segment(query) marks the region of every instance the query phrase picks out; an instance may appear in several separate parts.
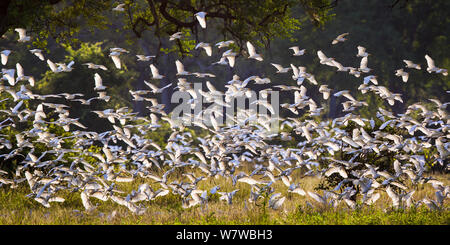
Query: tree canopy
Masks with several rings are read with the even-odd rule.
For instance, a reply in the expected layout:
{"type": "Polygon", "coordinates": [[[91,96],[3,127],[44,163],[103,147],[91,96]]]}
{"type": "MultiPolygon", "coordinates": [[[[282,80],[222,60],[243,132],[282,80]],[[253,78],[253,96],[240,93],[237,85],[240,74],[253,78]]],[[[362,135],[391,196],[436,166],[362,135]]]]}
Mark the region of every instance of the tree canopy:
{"type": "MultiPolygon", "coordinates": [[[[344,64],[355,64],[359,62],[354,54],[356,45],[366,46],[371,54],[369,63],[375,70],[381,84],[403,95],[406,104],[429,96],[443,98],[449,87],[448,78],[413,72],[408,83],[399,82],[393,70],[403,67],[402,58],[424,63],[424,54],[429,54],[443,67],[449,67],[448,46],[449,19],[446,11],[450,6],[448,1],[435,1],[428,3],[416,0],[354,1],[319,0],[259,1],[222,0],[200,1],[126,0],[120,1],[125,11],[112,11],[120,2],[109,0],[87,0],[73,1],[63,0],[23,1],[7,0],[0,3],[0,34],[10,37],[17,35],[13,30],[18,27],[26,28],[31,34],[33,43],[29,47],[43,47],[57,59],[67,62],[75,60],[77,66],[90,60],[106,64],[111,61],[107,55],[108,49],[116,46],[123,47],[135,53],[150,55],[166,54],[152,61],[158,64],[166,78],[162,80],[160,86],[176,81],[174,61],[181,58],[187,70],[192,69],[216,74],[218,78],[210,80],[220,87],[235,74],[244,77],[257,74],[274,77],[272,81],[276,84],[287,83],[286,79],[276,77],[274,68],[266,61],[255,64],[245,61],[233,70],[219,69],[209,64],[221,58],[214,53],[212,57],[202,57],[200,51],[192,50],[200,40],[212,42],[229,39],[236,40],[236,48],[245,53],[244,43],[248,40],[271,48],[258,50],[271,60],[284,65],[292,64],[305,65],[311,73],[317,74],[318,82],[331,83],[337,89],[356,89],[359,79],[346,77],[318,64],[316,52],[321,49],[344,64]],[[337,48],[331,48],[329,41],[345,31],[350,33],[349,40],[337,48]],[[307,49],[306,56],[292,57],[288,48],[295,44],[307,49]],[[207,12],[207,29],[201,28],[194,15],[199,11],[207,12]],[[179,30],[188,38],[168,42],[168,37],[179,30]]],[[[28,52],[23,54],[20,50],[10,57],[11,65],[17,60],[40,81],[37,88],[52,92],[69,91],[74,81],[84,84],[89,76],[81,74],[46,74],[47,64],[37,64],[28,59],[24,60],[20,58],[33,56],[28,52]]],[[[144,80],[149,79],[149,67],[134,61],[135,57],[124,56],[124,70],[116,71],[111,70],[105,76],[111,84],[116,84],[114,97],[119,106],[125,101],[129,101],[128,88],[142,89],[144,80]]],[[[5,38],[0,43],[2,49],[12,49],[16,44],[5,38]]],[[[163,104],[169,104],[169,89],[163,95],[163,104]]],[[[333,117],[337,108],[330,106],[332,110],[328,116],[333,117]]],[[[373,99],[372,103],[382,106],[380,101],[373,99]]],[[[395,109],[401,111],[403,105],[399,104],[395,109]]],[[[134,109],[141,111],[137,102],[134,109]]],[[[310,93],[319,93],[311,88],[310,93]]]]}
{"type": "MultiPolygon", "coordinates": [[[[30,28],[30,32],[38,33],[40,38],[35,41],[42,46],[46,44],[45,37],[51,37],[60,42],[77,42],[76,35],[83,31],[93,31],[99,28],[121,28],[125,30],[131,30],[138,38],[142,37],[144,31],[150,30],[154,36],[160,39],[179,31],[192,33],[197,39],[201,31],[195,16],[196,12],[206,12],[208,21],[214,25],[221,35],[238,41],[240,47],[244,41],[257,38],[262,42],[267,44],[272,38],[279,37],[287,38],[300,27],[300,22],[293,14],[293,7],[300,6],[313,22],[317,25],[321,25],[331,18],[330,10],[337,1],[323,0],[308,1],[304,0],[269,0],[259,1],[237,0],[218,0],[206,1],[194,0],[190,1],[170,0],[127,0],[120,4],[110,0],[83,0],[79,1],[59,0],[45,0],[41,1],[25,0],[5,0],[0,5],[0,35],[17,27],[30,28]],[[111,13],[111,9],[120,5],[124,8],[123,14],[111,13]],[[120,27],[111,22],[111,19],[121,18],[122,25],[120,27]]],[[[179,40],[177,44],[179,49],[182,53],[193,49],[189,43],[179,40]]]]}

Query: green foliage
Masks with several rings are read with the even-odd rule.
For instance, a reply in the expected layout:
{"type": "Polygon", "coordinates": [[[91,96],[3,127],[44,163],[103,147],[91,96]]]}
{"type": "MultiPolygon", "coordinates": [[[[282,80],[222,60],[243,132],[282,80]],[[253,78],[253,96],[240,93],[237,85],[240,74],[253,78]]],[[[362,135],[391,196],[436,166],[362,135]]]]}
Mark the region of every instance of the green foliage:
{"type": "MultiPolygon", "coordinates": [[[[428,3],[421,1],[408,1],[405,8],[391,8],[377,0],[369,1],[339,1],[335,7],[328,10],[332,18],[319,28],[310,23],[304,8],[299,9],[292,15],[302,24],[300,29],[291,36],[298,41],[294,44],[306,49],[306,55],[299,57],[291,57],[289,47],[294,46],[291,40],[285,39],[275,39],[271,46],[271,60],[283,65],[292,64],[305,66],[308,72],[314,75],[319,84],[328,84],[333,91],[348,90],[354,95],[357,100],[368,100],[369,106],[358,109],[357,113],[366,117],[375,117],[375,111],[378,107],[391,108],[386,102],[369,93],[361,94],[357,89],[361,83],[364,75],[377,75],[379,85],[385,86],[392,92],[402,94],[403,103],[396,103],[392,108],[393,112],[400,113],[404,111],[407,105],[416,102],[426,102],[430,97],[445,101],[446,96],[445,91],[450,90],[449,77],[426,72],[425,54],[430,55],[438,66],[448,69],[450,63],[448,56],[450,46],[446,34],[449,29],[450,20],[445,12],[449,5],[449,1],[435,1],[428,3]],[[329,67],[319,64],[316,52],[321,49],[328,57],[333,57],[345,66],[359,67],[360,59],[356,56],[358,44],[365,47],[370,54],[367,65],[375,70],[368,74],[362,74],[359,79],[342,72],[336,72],[334,68],[329,67]],[[421,64],[423,70],[406,69],[410,74],[408,82],[404,84],[399,77],[395,76],[395,70],[406,67],[403,58],[421,64]],[[331,46],[331,41],[338,35],[347,32],[349,33],[347,41],[331,46]]],[[[329,103],[330,110],[327,116],[331,117],[340,116],[335,114],[342,109],[339,98],[334,102],[324,101],[316,89],[306,84],[308,92],[317,103],[329,103]]],[[[288,84],[292,85],[296,82],[283,79],[272,79],[275,84],[288,84]]]]}
{"type": "MultiPolygon", "coordinates": [[[[276,37],[290,38],[295,30],[299,29],[300,23],[298,19],[293,17],[293,8],[299,5],[298,1],[275,0],[253,1],[234,0],[225,2],[218,0],[185,2],[187,1],[130,0],[124,1],[126,11],[116,12],[110,10],[117,5],[110,0],[96,1],[92,0],[76,1],[61,0],[57,1],[11,1],[7,15],[8,23],[0,27],[4,31],[18,27],[33,27],[32,31],[39,34],[39,38],[33,39],[33,45],[40,48],[45,48],[47,44],[46,37],[52,37],[59,43],[78,45],[82,42],[76,35],[88,32],[93,33],[97,29],[104,29],[114,24],[110,18],[120,18],[122,22],[116,31],[119,33],[124,30],[129,31],[139,38],[143,36],[143,31],[150,30],[159,38],[161,51],[165,51],[166,47],[161,49],[161,37],[166,37],[178,31],[186,33],[193,33],[196,41],[202,31],[198,24],[194,14],[207,8],[208,25],[215,25],[223,36],[238,40],[241,47],[244,41],[258,38],[261,42],[266,44],[276,37]]],[[[311,20],[318,25],[322,25],[328,21],[332,15],[330,11],[330,0],[321,0],[319,1],[300,1],[300,6],[304,8],[311,20]]],[[[175,41],[178,51],[185,56],[194,48],[193,40],[184,39],[175,41]]],[[[129,33],[124,33],[130,37],[129,33]]]]}
{"type": "MultiPolygon", "coordinates": [[[[317,58],[316,51],[321,48],[329,57],[334,57],[345,66],[359,67],[359,58],[355,57],[356,45],[367,47],[369,54],[369,67],[374,68],[373,74],[377,74],[379,83],[395,93],[401,93],[404,103],[396,103],[392,110],[399,113],[405,109],[405,105],[431,97],[443,100],[449,87],[448,77],[426,73],[424,55],[428,54],[435,59],[437,65],[445,68],[450,65],[450,61],[446,55],[449,47],[445,33],[448,28],[449,20],[444,10],[450,4],[445,1],[434,1],[431,5],[417,1],[408,1],[404,8],[390,8],[378,1],[362,1],[355,3],[323,0],[311,1],[226,1],[193,1],[189,3],[178,1],[168,2],[163,6],[163,1],[124,0],[126,12],[110,11],[117,4],[110,1],[77,1],[73,4],[67,1],[60,1],[55,5],[42,1],[24,1],[41,10],[34,12],[28,7],[20,27],[28,27],[27,15],[39,16],[41,21],[30,30],[33,40],[33,47],[45,46],[52,55],[63,56],[66,62],[72,59],[65,56],[79,57],[76,65],[89,61],[101,64],[111,64],[106,49],[115,46],[124,47],[135,53],[145,53],[149,55],[169,54],[169,58],[158,58],[154,62],[171,81],[175,79],[172,75],[174,68],[170,64],[181,53],[187,71],[196,63],[191,58],[199,59],[198,51],[193,50],[197,41],[211,42],[226,39],[235,39],[237,44],[231,48],[238,52],[245,52],[245,41],[250,40],[260,47],[270,45],[270,51],[258,49],[267,59],[283,65],[292,64],[306,66],[309,73],[314,74],[320,84],[327,84],[335,91],[347,89],[359,100],[368,100],[369,106],[358,109],[358,113],[365,117],[374,116],[378,107],[388,108],[387,103],[370,93],[360,94],[356,89],[361,83],[362,78],[356,78],[319,64],[317,58]],[[410,70],[409,83],[403,83],[393,70],[404,67],[403,58],[422,64],[422,71],[410,70]],[[207,22],[209,27],[204,30],[199,26],[193,13],[208,8],[207,22]],[[304,56],[292,57],[287,47],[297,45],[308,50],[304,56]],[[348,41],[331,46],[330,41],[342,32],[349,32],[348,41]],[[177,31],[183,31],[185,39],[168,42],[167,37],[177,31]],[[55,47],[54,40],[65,44],[67,55],[55,47]],[[173,20],[161,13],[162,7],[177,20],[173,20]],[[91,50],[88,46],[99,40],[105,41],[91,50]],[[155,4],[153,13],[150,2],[155,4]],[[67,24],[69,28],[57,27],[67,24]],[[92,17],[85,12],[92,11],[92,17]]],[[[143,88],[142,80],[148,79],[149,68],[139,64],[130,56],[124,56],[124,69],[113,73],[116,78],[102,76],[106,82],[113,82],[109,88],[113,95],[110,103],[130,107],[128,89],[132,87],[143,88]],[[137,72],[127,77],[124,73],[137,72]]],[[[240,60],[240,66],[233,69],[234,73],[248,75],[261,74],[272,79],[273,84],[294,84],[291,80],[275,72],[268,62],[254,63],[240,60]]],[[[76,86],[84,87],[92,78],[77,75],[84,83],[69,83],[65,73],[45,77],[40,87],[52,92],[58,92],[62,90],[73,91],[76,86]],[[46,80],[65,79],[62,83],[50,82],[46,80]]],[[[18,61],[39,80],[43,70],[48,68],[44,62],[35,63],[36,58],[28,52],[21,51],[10,56],[10,63],[18,61]]],[[[328,110],[323,112],[323,117],[341,116],[341,99],[332,97],[330,101],[322,100],[316,88],[307,85],[309,96],[328,110]]],[[[222,70],[216,74],[219,83],[224,83],[231,73],[222,70]]],[[[13,1],[11,15],[18,9],[19,1],[13,1]]],[[[217,68],[194,66],[203,71],[217,68]]],[[[7,49],[13,47],[0,41],[7,49]]],[[[7,36],[16,36],[14,31],[7,36]]],[[[79,114],[84,119],[88,116],[79,114]]],[[[168,104],[167,98],[163,103],[168,104]]],[[[214,52],[214,59],[218,59],[214,52]]]]}
{"type": "Polygon", "coordinates": [[[431,212],[423,208],[408,210],[410,211],[401,210],[385,212],[379,209],[368,208],[363,210],[359,210],[343,212],[337,212],[334,210],[330,210],[322,212],[312,210],[299,206],[296,212],[289,218],[298,224],[319,225],[405,225],[410,224],[419,225],[432,224],[448,224],[449,222],[448,215],[445,219],[445,213],[431,212]]]}
{"type": "Polygon", "coordinates": [[[264,221],[252,211],[234,219],[225,219],[219,215],[219,210],[212,209],[200,214],[196,212],[190,213],[188,218],[185,210],[174,204],[180,204],[179,196],[169,195],[156,200],[152,205],[154,209],[161,207],[169,213],[171,217],[162,223],[155,220],[159,212],[151,212],[142,216],[122,215],[118,219],[110,220],[105,217],[114,210],[121,212],[121,207],[111,201],[99,203],[97,210],[91,213],[80,211],[74,211],[73,207],[82,211],[81,201],[76,193],[66,193],[64,203],[53,203],[49,209],[43,207],[38,203],[25,196],[28,189],[20,186],[12,191],[8,188],[0,187],[0,203],[5,204],[0,207],[0,225],[37,224],[67,225],[82,224],[162,224],[166,225],[183,224],[191,225],[195,224],[206,225],[242,225],[251,224],[272,225],[276,224],[301,225],[450,225],[449,210],[437,211],[430,211],[424,207],[406,210],[384,210],[377,208],[366,208],[358,210],[337,210],[333,209],[325,210],[312,209],[307,206],[300,205],[293,211],[285,215],[278,212],[268,212],[264,221]]]}
{"type": "Polygon", "coordinates": [[[74,44],[80,41],[73,36],[80,32],[82,28],[104,28],[107,24],[106,18],[102,11],[109,7],[112,1],[108,0],[98,1],[94,0],[74,1],[52,1],[46,0],[42,1],[24,0],[14,0],[9,3],[7,14],[7,22],[2,24],[1,30],[13,29],[19,27],[25,28],[32,27],[32,31],[39,34],[39,39],[34,40],[34,45],[41,48],[45,47],[48,43],[41,37],[53,37],[57,42],[74,44]]]}

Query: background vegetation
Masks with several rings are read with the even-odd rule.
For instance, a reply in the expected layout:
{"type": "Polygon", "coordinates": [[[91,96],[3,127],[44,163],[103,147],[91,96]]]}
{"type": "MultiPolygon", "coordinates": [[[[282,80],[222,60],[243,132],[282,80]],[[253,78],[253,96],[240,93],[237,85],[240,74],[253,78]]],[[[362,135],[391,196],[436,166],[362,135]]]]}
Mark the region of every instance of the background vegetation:
{"type": "MultiPolygon", "coordinates": [[[[118,108],[127,106],[143,115],[147,114],[144,102],[132,102],[129,91],[145,88],[143,81],[150,79],[149,63],[137,62],[134,55],[122,55],[123,69],[117,70],[108,56],[110,47],[122,47],[133,53],[158,56],[151,63],[155,63],[166,77],[158,86],[176,82],[174,61],[180,59],[188,71],[211,72],[218,76],[209,80],[219,89],[236,74],[243,78],[255,75],[270,77],[273,84],[294,84],[289,75],[276,75],[271,62],[306,66],[309,73],[314,73],[320,84],[332,84],[335,90],[349,89],[354,94],[362,79],[346,76],[319,64],[316,52],[321,49],[329,56],[334,57],[346,66],[359,66],[356,45],[364,46],[370,54],[369,65],[378,76],[380,84],[403,96],[404,104],[396,103],[392,110],[400,114],[412,102],[430,103],[427,98],[436,98],[445,102],[450,85],[448,77],[411,71],[410,78],[405,84],[395,74],[395,70],[404,67],[403,59],[412,60],[425,66],[424,54],[430,55],[440,67],[446,68],[450,66],[448,37],[450,22],[447,11],[450,7],[450,1],[378,1],[374,0],[362,1],[218,1],[123,1],[126,5],[126,12],[110,11],[119,3],[112,1],[67,1],[59,0],[37,1],[17,1],[9,0],[5,13],[0,13],[0,31],[6,38],[0,40],[0,48],[13,50],[7,65],[1,68],[12,68],[19,62],[28,74],[35,76],[36,84],[32,91],[41,94],[82,93],[87,97],[93,97],[93,74],[82,64],[88,62],[107,65],[108,71],[99,71],[111,97],[110,102],[94,101],[90,109],[118,108]],[[256,65],[242,59],[235,68],[211,66],[211,62],[219,61],[220,55],[215,48],[212,57],[207,57],[199,50],[193,50],[199,40],[213,43],[231,38],[238,41],[233,48],[245,57],[244,42],[251,39],[266,59],[256,65]],[[56,62],[75,62],[74,71],[67,73],[51,73],[44,62],[37,62],[36,56],[25,50],[40,46],[56,62]],[[33,38],[33,43],[17,44],[15,27],[26,27],[33,38]],[[199,28],[193,14],[201,9],[208,12],[208,28],[204,30],[199,28]],[[333,46],[330,41],[343,32],[349,32],[348,41],[333,46]],[[168,35],[181,30],[187,38],[182,41],[168,42],[168,35]],[[289,47],[296,45],[307,50],[304,56],[292,57],[289,47]]],[[[290,196],[289,214],[276,214],[262,204],[250,206],[242,197],[237,199],[235,206],[229,206],[217,200],[208,207],[184,211],[180,206],[172,205],[174,196],[167,196],[150,207],[155,209],[147,216],[116,220],[110,214],[118,209],[118,217],[127,213],[125,209],[107,201],[98,211],[89,214],[73,211],[71,207],[77,206],[82,210],[81,202],[75,196],[61,205],[56,204],[47,210],[23,196],[26,191],[19,188],[15,192],[0,191],[1,208],[0,224],[70,224],[74,223],[91,224],[115,223],[188,224],[198,223],[203,224],[254,224],[449,224],[449,211],[430,212],[423,209],[391,211],[384,208],[337,212],[325,208],[319,212],[309,209],[302,197],[290,196]]],[[[79,103],[71,103],[70,114],[90,129],[97,131],[105,130],[103,122],[79,103]]],[[[341,106],[339,99],[332,96],[330,101],[323,101],[315,87],[309,91],[316,102],[331,109],[323,114],[324,119],[340,116],[341,106]]],[[[385,106],[382,100],[372,97],[369,105],[360,115],[375,118],[376,108],[385,106]]],[[[168,135],[167,127],[148,134],[162,146],[168,135]]],[[[330,183],[321,183],[309,179],[311,190],[334,184],[339,180],[329,179],[330,183]]],[[[170,87],[159,98],[170,112],[170,87]]],[[[10,135],[10,141],[14,143],[14,135],[22,129],[19,124],[15,129],[3,133],[10,135]]],[[[1,102],[1,109],[15,106],[12,101],[1,102]]],[[[431,190],[423,190],[422,195],[435,195],[431,190]]],[[[448,185],[448,177],[444,174],[441,179],[448,185]]],[[[16,164],[20,159],[9,159],[9,163],[16,164]]],[[[240,193],[250,192],[243,185],[240,193]]],[[[285,110],[281,116],[293,116],[285,110]]],[[[59,128],[53,128],[59,134],[65,133],[59,128]]],[[[255,91],[265,86],[254,86],[255,91]]],[[[60,98],[48,101],[58,103],[60,98]]],[[[204,183],[209,188],[213,183],[204,183]]],[[[130,191],[137,186],[129,186],[130,191]]]]}
{"type": "MultiPolygon", "coordinates": [[[[351,210],[342,202],[337,208],[312,206],[307,197],[283,191],[282,195],[287,197],[282,210],[274,210],[270,208],[261,200],[256,203],[250,203],[247,199],[251,189],[248,184],[238,183],[233,187],[230,181],[224,178],[214,180],[208,180],[200,182],[201,188],[209,189],[217,185],[224,187],[221,191],[230,191],[235,188],[239,189],[231,205],[219,199],[217,194],[211,196],[207,204],[186,209],[181,207],[180,197],[172,194],[159,198],[147,204],[148,210],[142,215],[135,215],[126,208],[111,201],[104,202],[97,200],[92,200],[97,207],[94,211],[89,212],[85,211],[78,194],[74,193],[68,193],[64,196],[67,200],[63,203],[52,203],[51,208],[46,208],[26,196],[28,190],[23,187],[8,192],[0,191],[0,202],[4,205],[0,206],[0,224],[15,225],[19,224],[50,225],[96,224],[131,225],[147,224],[158,225],[256,225],[287,225],[394,225],[450,225],[450,212],[446,209],[431,211],[424,206],[408,209],[392,209],[389,205],[391,199],[384,193],[375,206],[365,206],[359,209],[351,210]]],[[[299,182],[303,189],[313,191],[319,187],[320,181],[314,177],[303,177],[299,182]]],[[[413,196],[418,198],[434,196],[434,189],[428,185],[421,185],[413,196]]],[[[125,183],[121,186],[129,190],[136,189],[138,185],[143,183],[143,179],[132,184],[125,183]]],[[[447,175],[433,175],[448,186],[449,182],[447,175]]],[[[292,176],[296,179],[300,176],[292,176]]]]}
{"type": "MultiPolygon", "coordinates": [[[[119,3],[112,1],[11,1],[7,10],[8,21],[0,24],[0,32],[9,38],[0,40],[0,49],[14,49],[16,43],[12,37],[18,34],[12,28],[19,27],[28,27],[33,38],[33,45],[27,44],[22,45],[44,48],[57,62],[75,60],[75,71],[70,73],[49,74],[46,63],[37,63],[35,57],[23,48],[12,54],[6,68],[20,62],[26,71],[31,73],[37,81],[36,92],[57,93],[64,91],[91,94],[89,83],[93,81],[82,62],[89,62],[105,64],[110,70],[100,73],[111,89],[107,92],[114,98],[107,105],[123,106],[132,101],[128,89],[138,90],[145,88],[144,80],[149,80],[150,74],[148,63],[136,62],[134,55],[121,55],[125,67],[121,70],[114,69],[109,56],[109,48],[122,47],[133,53],[158,56],[150,63],[155,63],[166,77],[161,82],[160,86],[176,82],[174,61],[180,59],[188,71],[211,72],[219,76],[209,79],[219,89],[236,74],[243,78],[253,75],[269,76],[274,84],[294,84],[288,75],[275,75],[276,70],[269,62],[279,63],[285,66],[292,64],[306,66],[308,72],[315,75],[320,84],[332,84],[335,91],[347,89],[354,93],[361,82],[361,78],[350,77],[319,64],[316,52],[320,50],[340,61],[345,66],[359,67],[359,60],[356,55],[358,45],[364,46],[370,54],[369,64],[381,85],[396,93],[402,94],[404,103],[396,103],[393,110],[400,114],[410,102],[430,103],[427,98],[436,98],[445,102],[446,91],[450,89],[449,77],[412,71],[407,84],[395,75],[395,70],[404,67],[403,59],[411,60],[425,67],[425,54],[430,55],[440,67],[446,68],[450,66],[448,37],[450,22],[446,9],[450,7],[449,1],[421,1],[417,0],[399,1],[328,1],[324,0],[308,1],[190,1],[124,1],[127,12],[110,11],[119,3]],[[245,40],[252,40],[267,60],[256,64],[242,60],[234,70],[210,65],[222,56],[215,48],[212,57],[207,57],[199,50],[193,49],[200,40],[214,44],[218,41],[232,39],[237,41],[235,48],[243,56],[245,40]],[[195,11],[209,9],[211,13],[208,17],[208,29],[200,29],[193,15],[195,11]],[[330,41],[343,32],[350,32],[347,42],[333,46],[330,41]],[[304,56],[292,57],[289,47],[296,45],[307,50],[304,56]],[[188,37],[180,41],[168,42],[168,36],[180,30],[188,37]],[[167,19],[161,12],[164,6],[177,20],[167,19]],[[158,11],[155,19],[151,11],[152,2],[158,11]],[[146,25],[159,22],[159,30],[156,24],[146,25]],[[230,16],[221,16],[222,12],[230,16]]],[[[332,96],[325,117],[337,117],[341,108],[339,101],[332,96]]],[[[363,109],[362,116],[374,115],[378,106],[384,106],[382,100],[370,98],[371,105],[363,109]]],[[[159,98],[166,106],[167,112],[171,109],[170,96],[174,88],[168,88],[159,98]]],[[[142,102],[134,102],[132,108],[142,114],[147,113],[142,102]]],[[[315,87],[308,91],[318,103],[324,103],[315,87]]],[[[91,125],[94,117],[85,114],[80,121],[91,125]]],[[[73,111],[83,114],[83,106],[73,104],[73,111]]],[[[257,90],[266,88],[261,85],[252,88],[257,90]]],[[[286,109],[283,115],[290,115],[286,109]]]]}

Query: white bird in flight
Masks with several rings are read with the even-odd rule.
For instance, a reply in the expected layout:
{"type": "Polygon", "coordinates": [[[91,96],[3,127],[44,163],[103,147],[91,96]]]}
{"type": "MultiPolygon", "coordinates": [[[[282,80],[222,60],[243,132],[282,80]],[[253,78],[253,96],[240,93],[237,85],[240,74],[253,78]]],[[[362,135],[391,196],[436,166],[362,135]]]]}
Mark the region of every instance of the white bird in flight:
{"type": "Polygon", "coordinates": [[[366,48],[361,46],[359,46],[357,47],[358,51],[358,52],[356,56],[359,57],[366,57],[370,54],[366,52],[366,48]]]}
{"type": "Polygon", "coordinates": [[[222,57],[225,57],[228,61],[228,63],[230,67],[234,67],[235,61],[236,55],[237,57],[237,53],[236,53],[232,51],[234,50],[230,49],[226,51],[222,54],[222,57]]]}
{"type": "Polygon", "coordinates": [[[26,35],[26,30],[22,28],[16,28],[15,31],[18,32],[19,36],[18,42],[26,42],[31,40],[31,37],[26,35]]]}
{"type": "Polygon", "coordinates": [[[86,191],[82,191],[80,196],[81,196],[82,203],[85,209],[89,212],[96,208],[97,207],[93,205],[89,200],[89,198],[87,194],[86,195],[86,191]]]}
{"type": "Polygon", "coordinates": [[[113,61],[117,69],[121,69],[121,61],[119,57],[119,55],[122,53],[118,52],[114,51],[115,52],[111,52],[109,55],[113,61]]]}
{"type": "Polygon", "coordinates": [[[421,70],[421,66],[418,64],[416,64],[409,60],[403,60],[404,64],[405,63],[407,68],[413,68],[419,70],[421,70]]]}
{"type": "Polygon", "coordinates": [[[319,58],[321,64],[331,63],[334,59],[332,58],[327,57],[320,49],[318,52],[317,50],[317,54],[319,58]]]}
{"type": "Polygon", "coordinates": [[[344,33],[340,35],[335,38],[332,42],[333,45],[337,44],[337,43],[346,41],[348,39],[344,38],[344,37],[348,35],[350,33],[344,33]]]}
{"type": "Polygon", "coordinates": [[[298,195],[305,196],[306,194],[306,193],[303,189],[298,186],[300,185],[292,184],[289,187],[288,192],[295,193],[300,194],[298,195]]]}
{"type": "Polygon", "coordinates": [[[221,57],[219,61],[212,63],[212,65],[228,65],[227,57],[223,57],[225,56],[221,57]]]}
{"type": "Polygon", "coordinates": [[[365,55],[361,60],[359,70],[360,71],[364,73],[367,73],[371,71],[372,69],[367,67],[368,59],[367,55],[366,57],[365,55]]]}
{"type": "Polygon", "coordinates": [[[123,3],[119,4],[111,10],[115,11],[120,12],[121,12],[125,11],[124,7],[125,5],[126,4],[123,3]]]}
{"type": "Polygon", "coordinates": [[[40,60],[44,61],[45,59],[42,53],[42,50],[38,49],[31,49],[33,50],[29,50],[32,54],[36,55],[40,60]]]}
{"type": "Polygon", "coordinates": [[[19,81],[23,79],[24,79],[25,75],[24,74],[24,70],[20,63],[16,63],[17,77],[17,81],[19,81]]]}
{"type": "Polygon", "coordinates": [[[440,68],[436,67],[434,61],[429,55],[425,55],[426,60],[428,65],[427,70],[430,73],[434,72],[437,73],[441,73],[445,76],[449,75],[448,74],[447,70],[445,69],[440,68]]]}
{"type": "Polygon", "coordinates": [[[293,50],[294,53],[293,56],[299,56],[304,55],[304,54],[306,50],[307,49],[302,49],[300,50],[299,46],[295,46],[288,48],[292,50],[293,50]]]}
{"type": "Polygon", "coordinates": [[[173,40],[182,38],[183,37],[183,33],[181,32],[177,32],[173,34],[169,37],[169,41],[173,41],[173,40]]]}
{"type": "Polygon", "coordinates": [[[102,90],[106,89],[106,85],[105,87],[102,83],[102,79],[101,76],[97,73],[94,74],[95,85],[94,90],[102,90]]]}
{"type": "Polygon", "coordinates": [[[349,70],[353,67],[345,67],[340,63],[334,60],[332,60],[331,63],[333,65],[337,68],[339,69],[336,71],[341,71],[346,72],[351,71],[349,70]]]}
{"type": "Polygon", "coordinates": [[[409,73],[406,72],[402,69],[397,69],[395,75],[397,76],[401,76],[403,81],[403,82],[407,82],[408,81],[409,73]]]}
{"type": "Polygon", "coordinates": [[[205,20],[207,13],[205,12],[199,12],[195,14],[196,17],[201,27],[204,29],[206,28],[206,18],[205,20]]]}
{"type": "Polygon", "coordinates": [[[156,86],[146,81],[143,82],[148,86],[148,87],[152,89],[152,93],[160,93],[164,90],[172,85],[172,83],[169,84],[161,88],[159,88],[156,86]]]}
{"type": "Polygon", "coordinates": [[[154,79],[160,79],[164,78],[164,75],[160,75],[158,69],[152,64],[150,66],[153,80],[154,79]]]}
{"type": "Polygon", "coordinates": [[[184,65],[178,60],[177,59],[175,63],[176,63],[177,72],[176,74],[177,76],[182,75],[191,75],[191,73],[186,71],[185,72],[184,65]]]}
{"type": "Polygon", "coordinates": [[[1,63],[4,65],[6,65],[8,60],[8,56],[10,55],[11,51],[12,50],[4,50],[0,52],[1,56],[1,63]]]}
{"type": "Polygon", "coordinates": [[[281,66],[280,64],[271,63],[271,65],[273,65],[277,70],[276,74],[277,73],[285,73],[292,69],[291,67],[286,67],[286,68],[281,66]]]}
{"type": "Polygon", "coordinates": [[[370,76],[365,76],[364,79],[363,83],[367,85],[367,83],[368,85],[370,81],[371,82],[376,85],[378,85],[378,83],[377,76],[375,75],[368,75],[370,76]]]}
{"type": "Polygon", "coordinates": [[[249,58],[255,59],[259,61],[262,61],[263,59],[261,55],[256,53],[256,51],[253,45],[252,45],[248,40],[247,43],[246,43],[249,55],[249,58]]]}
{"type": "Polygon", "coordinates": [[[66,65],[65,63],[56,63],[57,66],[58,64],[58,70],[62,71],[63,72],[69,72],[73,70],[72,66],[73,66],[75,62],[73,60],[66,65]]]}
{"type": "Polygon", "coordinates": [[[151,56],[153,55],[148,56],[142,55],[136,55],[137,59],[138,57],[137,61],[150,61],[151,59],[157,57],[155,56],[151,56]]]}
{"type": "Polygon", "coordinates": [[[327,85],[321,85],[319,88],[319,92],[323,94],[323,98],[326,100],[328,99],[330,95],[331,89],[328,88],[327,85]]]}
{"type": "Polygon", "coordinates": [[[212,55],[212,48],[210,44],[208,43],[201,42],[197,44],[195,48],[195,49],[202,48],[205,50],[207,55],[210,56],[212,55]]]}
{"type": "Polygon", "coordinates": [[[54,62],[53,62],[49,59],[47,59],[47,63],[52,71],[56,73],[61,72],[61,69],[58,68],[54,62]]]}
{"type": "Polygon", "coordinates": [[[356,101],[356,99],[354,99],[354,97],[350,94],[349,90],[344,90],[337,92],[333,95],[337,97],[343,96],[352,101],[356,101]]]}
{"type": "Polygon", "coordinates": [[[284,197],[278,198],[280,197],[280,193],[276,193],[271,196],[269,200],[269,207],[270,207],[275,210],[279,209],[282,205],[286,199],[286,197],[284,197]]]}
{"type": "Polygon", "coordinates": [[[85,65],[90,69],[96,69],[109,70],[103,65],[99,65],[92,63],[86,63],[82,64],[85,65]]]}
{"type": "Polygon", "coordinates": [[[219,49],[224,47],[228,47],[230,45],[236,43],[232,40],[227,40],[229,41],[222,41],[215,44],[215,47],[216,45],[219,49]]]}
{"type": "Polygon", "coordinates": [[[119,47],[113,47],[115,48],[110,48],[110,52],[114,52],[125,53],[129,53],[130,51],[124,49],[119,47]]]}
{"type": "Polygon", "coordinates": [[[14,86],[16,81],[15,80],[15,74],[16,70],[14,69],[2,69],[3,77],[4,78],[6,79],[11,86],[14,86]]]}

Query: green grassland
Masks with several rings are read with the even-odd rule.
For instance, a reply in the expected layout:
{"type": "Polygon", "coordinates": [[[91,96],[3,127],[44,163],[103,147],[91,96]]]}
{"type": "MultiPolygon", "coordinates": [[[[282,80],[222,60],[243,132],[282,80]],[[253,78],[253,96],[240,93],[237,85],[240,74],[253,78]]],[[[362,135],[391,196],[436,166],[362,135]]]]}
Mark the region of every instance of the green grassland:
{"type": "MultiPolygon", "coordinates": [[[[60,193],[67,200],[63,203],[52,203],[50,208],[45,208],[31,198],[25,196],[30,193],[25,184],[14,189],[0,187],[0,224],[5,225],[144,225],[270,225],[431,225],[450,225],[450,219],[449,205],[448,200],[440,211],[431,211],[423,205],[410,209],[393,210],[390,206],[390,200],[384,192],[381,197],[374,206],[367,206],[354,210],[349,209],[343,202],[337,208],[319,206],[309,197],[281,191],[287,198],[281,210],[274,210],[268,207],[267,200],[263,198],[258,203],[248,203],[248,196],[250,189],[249,185],[242,183],[238,183],[234,186],[222,177],[203,181],[198,186],[205,189],[217,185],[223,186],[221,191],[230,191],[234,189],[240,189],[234,198],[231,205],[219,199],[218,194],[210,195],[207,204],[186,209],[182,208],[180,197],[172,194],[160,197],[153,201],[145,203],[147,210],[143,215],[135,215],[126,208],[111,201],[103,202],[91,197],[91,201],[98,207],[89,213],[84,210],[78,193],[60,193]]],[[[418,187],[414,196],[416,201],[424,197],[434,198],[434,189],[428,186],[418,187]]],[[[303,179],[301,183],[305,190],[313,190],[320,182],[319,178],[308,177],[303,179]]],[[[123,184],[120,190],[129,191],[148,180],[139,179],[132,183],[123,184]]],[[[448,184],[448,175],[438,175],[438,179],[448,184]]]]}

